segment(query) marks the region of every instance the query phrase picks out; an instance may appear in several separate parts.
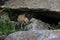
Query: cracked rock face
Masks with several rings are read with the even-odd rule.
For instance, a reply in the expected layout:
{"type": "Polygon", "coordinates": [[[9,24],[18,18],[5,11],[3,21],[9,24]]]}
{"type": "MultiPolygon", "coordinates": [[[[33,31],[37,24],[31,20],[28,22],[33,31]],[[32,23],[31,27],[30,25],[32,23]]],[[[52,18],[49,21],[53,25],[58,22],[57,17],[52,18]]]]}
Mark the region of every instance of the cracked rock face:
{"type": "Polygon", "coordinates": [[[28,7],[26,8],[32,8],[36,9],[39,8],[44,8],[54,11],[60,11],[60,0],[10,0],[4,3],[6,4],[2,5],[5,7],[5,6],[9,6],[10,8],[14,8],[14,9],[19,8],[23,7],[22,8],[28,7]]]}
{"type": "Polygon", "coordinates": [[[40,31],[35,30],[33,31],[19,31],[11,34],[7,36],[8,37],[4,40],[60,40],[60,30],[38,30],[40,31]]]}

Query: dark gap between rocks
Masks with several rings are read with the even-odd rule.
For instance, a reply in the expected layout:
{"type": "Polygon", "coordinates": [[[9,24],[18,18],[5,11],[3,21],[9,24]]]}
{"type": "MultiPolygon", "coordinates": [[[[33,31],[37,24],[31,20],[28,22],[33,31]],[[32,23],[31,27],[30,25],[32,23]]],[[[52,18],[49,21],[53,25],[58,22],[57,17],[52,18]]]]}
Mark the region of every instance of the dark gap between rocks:
{"type": "MultiPolygon", "coordinates": [[[[53,24],[57,25],[60,20],[60,15],[59,14],[60,12],[53,11],[46,9],[31,9],[25,8],[21,8],[19,9],[15,9],[11,10],[15,13],[18,13],[19,16],[20,13],[24,13],[23,12],[27,13],[26,17],[29,19],[34,18],[41,20],[44,22],[52,25],[53,24]]],[[[16,16],[16,18],[17,18],[17,17],[16,16]]]]}
{"type": "MultiPolygon", "coordinates": [[[[46,9],[38,9],[40,8],[36,9],[31,9],[25,8],[13,9],[10,8],[10,11],[5,10],[9,13],[10,20],[11,19],[13,21],[18,21],[16,20],[19,14],[20,15],[22,13],[26,13],[26,17],[30,20],[31,18],[35,18],[41,20],[46,23],[50,24],[50,25],[54,24],[57,25],[60,20],[60,12],[53,11],[46,9]],[[12,15],[12,16],[11,17],[11,15],[12,15]]],[[[2,8],[1,7],[1,9],[2,9],[2,8]]]]}

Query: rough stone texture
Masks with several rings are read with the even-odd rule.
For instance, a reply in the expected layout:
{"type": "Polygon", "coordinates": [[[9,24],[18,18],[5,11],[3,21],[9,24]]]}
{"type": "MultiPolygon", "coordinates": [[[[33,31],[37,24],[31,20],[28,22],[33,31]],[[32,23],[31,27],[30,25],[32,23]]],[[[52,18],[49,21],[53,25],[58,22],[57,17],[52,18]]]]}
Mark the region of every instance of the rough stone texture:
{"type": "Polygon", "coordinates": [[[0,12],[0,17],[6,19],[6,20],[10,20],[10,19],[7,12],[2,12],[1,14],[0,12]]]}
{"type": "Polygon", "coordinates": [[[34,8],[35,9],[40,8],[44,8],[55,11],[60,11],[60,0],[10,0],[6,2],[5,3],[3,6],[8,6],[12,8],[21,8],[19,7],[26,8],[24,7],[30,8],[34,8]]]}
{"type": "Polygon", "coordinates": [[[47,30],[48,28],[46,27],[50,27],[50,25],[41,21],[42,20],[38,20],[34,18],[33,18],[29,21],[31,21],[31,23],[27,25],[26,26],[27,29],[30,30],[47,30]]]}
{"type": "Polygon", "coordinates": [[[60,30],[37,30],[39,31],[35,30],[33,31],[19,31],[11,34],[7,36],[8,37],[4,40],[60,40],[60,30]]]}
{"type": "Polygon", "coordinates": [[[4,35],[0,35],[0,40],[4,40],[6,36],[4,35]]]}

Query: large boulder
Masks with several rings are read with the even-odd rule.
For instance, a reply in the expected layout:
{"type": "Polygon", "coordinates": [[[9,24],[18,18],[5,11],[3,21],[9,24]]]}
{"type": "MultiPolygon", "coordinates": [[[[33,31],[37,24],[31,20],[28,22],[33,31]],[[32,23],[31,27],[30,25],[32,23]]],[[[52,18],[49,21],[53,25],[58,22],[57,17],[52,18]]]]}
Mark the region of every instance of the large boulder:
{"type": "Polygon", "coordinates": [[[6,3],[2,6],[6,7],[4,6],[9,6],[10,8],[14,8],[14,9],[23,7],[21,8],[27,8],[25,7],[30,8],[36,9],[39,8],[44,8],[54,11],[60,11],[60,5],[59,7],[60,3],[60,0],[7,0],[9,1],[5,2],[6,3]]]}
{"type": "Polygon", "coordinates": [[[35,30],[33,31],[19,31],[11,34],[6,37],[5,40],[60,40],[60,30],[37,30],[39,31],[35,30]]]}

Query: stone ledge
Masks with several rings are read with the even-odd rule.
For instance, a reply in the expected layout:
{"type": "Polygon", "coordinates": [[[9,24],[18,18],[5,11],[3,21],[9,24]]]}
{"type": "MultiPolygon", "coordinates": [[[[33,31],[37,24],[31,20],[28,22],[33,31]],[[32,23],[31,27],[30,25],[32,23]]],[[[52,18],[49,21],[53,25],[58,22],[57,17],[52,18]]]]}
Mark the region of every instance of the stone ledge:
{"type": "Polygon", "coordinates": [[[10,0],[6,2],[5,2],[4,6],[3,4],[4,7],[9,6],[9,7],[15,9],[19,8],[23,7],[21,8],[27,8],[25,7],[30,8],[37,8],[35,9],[40,8],[44,8],[54,11],[60,11],[60,5],[59,7],[60,3],[60,0],[10,0]]]}

